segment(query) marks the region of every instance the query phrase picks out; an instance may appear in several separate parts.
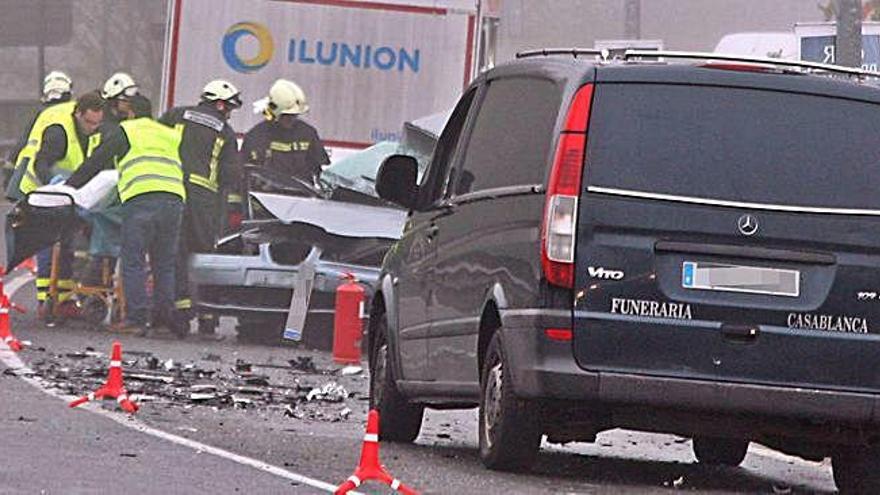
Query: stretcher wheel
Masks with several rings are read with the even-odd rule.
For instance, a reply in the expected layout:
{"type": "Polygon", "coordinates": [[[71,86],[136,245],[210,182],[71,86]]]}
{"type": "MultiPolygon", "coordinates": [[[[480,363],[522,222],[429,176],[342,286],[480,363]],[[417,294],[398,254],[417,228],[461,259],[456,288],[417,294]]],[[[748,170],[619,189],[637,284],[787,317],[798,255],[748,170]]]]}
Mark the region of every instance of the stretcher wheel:
{"type": "Polygon", "coordinates": [[[93,296],[86,296],[78,301],[80,312],[82,319],[91,324],[97,325],[110,323],[111,311],[111,307],[103,297],[93,296]]]}

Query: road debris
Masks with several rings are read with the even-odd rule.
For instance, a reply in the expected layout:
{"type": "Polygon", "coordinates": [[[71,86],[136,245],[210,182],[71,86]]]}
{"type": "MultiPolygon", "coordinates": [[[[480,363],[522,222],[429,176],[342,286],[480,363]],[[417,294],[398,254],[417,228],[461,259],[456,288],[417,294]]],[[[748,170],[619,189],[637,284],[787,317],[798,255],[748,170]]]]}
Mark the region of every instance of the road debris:
{"type": "Polygon", "coordinates": [[[209,353],[207,353],[202,356],[203,361],[204,360],[210,362],[222,362],[222,358],[220,355],[209,353]]]}
{"type": "Polygon", "coordinates": [[[358,375],[363,372],[363,367],[359,366],[347,366],[339,370],[339,374],[343,376],[349,376],[358,375]]]}
{"type": "Polygon", "coordinates": [[[665,481],[662,486],[668,487],[672,487],[676,489],[678,489],[684,486],[685,482],[685,477],[683,476],[679,476],[679,477],[671,481],[665,481]]]}
{"type": "Polygon", "coordinates": [[[290,367],[296,370],[308,373],[316,373],[318,370],[312,358],[308,356],[300,356],[296,358],[288,361],[290,367]]]}
{"type": "Polygon", "coordinates": [[[252,364],[244,361],[240,359],[237,359],[234,367],[234,371],[238,373],[252,373],[252,364]]]}
{"type": "Polygon", "coordinates": [[[307,401],[311,401],[316,400],[328,402],[342,402],[348,397],[348,393],[345,388],[335,382],[329,382],[321,387],[312,389],[308,394],[306,398],[307,401]]]}
{"type": "MultiPolygon", "coordinates": [[[[194,408],[235,409],[260,414],[279,414],[297,421],[337,422],[359,420],[361,413],[366,413],[368,398],[365,393],[352,393],[348,390],[363,390],[364,369],[356,366],[337,368],[332,365],[329,356],[319,363],[323,356],[299,355],[273,364],[271,355],[265,366],[239,356],[237,352],[230,356],[224,353],[202,353],[192,361],[178,353],[172,357],[144,351],[126,353],[127,360],[123,363],[129,393],[140,402],[150,402],[155,413],[174,408],[184,411],[194,408]],[[223,368],[219,363],[235,363],[223,368]],[[327,375],[335,376],[332,381],[327,381],[327,375]]],[[[32,367],[35,374],[45,380],[50,387],[66,394],[79,395],[100,385],[106,377],[106,356],[87,348],[83,351],[68,350],[64,352],[35,351],[32,367]]],[[[2,375],[15,375],[14,370],[3,370],[2,375]]]]}

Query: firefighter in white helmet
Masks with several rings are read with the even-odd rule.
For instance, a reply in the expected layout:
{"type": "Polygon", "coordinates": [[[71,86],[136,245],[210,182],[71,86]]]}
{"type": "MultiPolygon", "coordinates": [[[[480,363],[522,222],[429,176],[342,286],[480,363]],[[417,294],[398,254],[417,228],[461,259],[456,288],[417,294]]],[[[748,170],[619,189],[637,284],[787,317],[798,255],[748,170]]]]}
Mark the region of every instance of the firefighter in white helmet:
{"type": "Polygon", "coordinates": [[[106,100],[105,117],[108,121],[119,122],[126,119],[131,111],[130,99],[139,93],[139,88],[132,76],[124,72],[117,72],[108,78],[101,91],[101,96],[106,100]]]}
{"type": "Polygon", "coordinates": [[[71,78],[64,72],[55,70],[50,72],[44,77],[41,101],[44,105],[48,105],[65,102],[71,99],[73,86],[71,78]]]}
{"type": "MultiPolygon", "coordinates": [[[[225,201],[230,193],[237,194],[240,188],[240,170],[236,133],[228,121],[230,113],[242,105],[240,91],[231,82],[219,79],[208,82],[203,88],[198,105],[173,108],[160,118],[160,122],[179,129],[182,133],[180,152],[181,162],[184,170],[187,200],[184,212],[177,258],[176,283],[176,299],[177,319],[181,329],[188,328],[193,306],[188,284],[188,258],[191,253],[205,253],[214,251],[216,240],[221,233],[220,223],[225,214],[225,201]]],[[[199,336],[209,339],[215,338],[216,318],[211,314],[199,314],[199,336]]]]}
{"type": "Polygon", "coordinates": [[[289,80],[279,79],[271,86],[268,98],[264,100],[266,120],[253,127],[245,136],[242,151],[243,159],[247,163],[265,167],[285,175],[316,184],[323,166],[330,163],[329,157],[321,141],[316,129],[301,118],[309,109],[305,93],[298,85],[289,80]]]}
{"type": "Polygon", "coordinates": [[[41,105],[38,112],[32,117],[20,139],[7,155],[7,160],[4,166],[8,175],[6,195],[9,200],[17,200],[22,197],[19,189],[20,183],[25,171],[25,167],[14,168],[19,154],[25,146],[34,124],[40,112],[51,106],[71,101],[73,85],[71,78],[62,71],[55,70],[50,72],[44,77],[40,101],[41,105]]]}

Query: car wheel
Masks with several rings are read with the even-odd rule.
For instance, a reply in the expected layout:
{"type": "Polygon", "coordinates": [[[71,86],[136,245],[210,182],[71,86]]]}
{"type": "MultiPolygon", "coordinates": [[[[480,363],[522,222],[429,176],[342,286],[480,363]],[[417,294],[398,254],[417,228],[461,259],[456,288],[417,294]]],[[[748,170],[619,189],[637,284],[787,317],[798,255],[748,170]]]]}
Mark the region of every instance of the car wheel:
{"type": "Polygon", "coordinates": [[[424,409],[423,405],[410,403],[397,389],[393,374],[388,337],[387,318],[383,315],[379,315],[374,330],[377,336],[370,361],[370,408],[378,411],[380,418],[380,439],[388,441],[406,443],[412,442],[417,438],[421,426],[424,409]]]}
{"type": "Polygon", "coordinates": [[[727,466],[737,466],[744,460],[750,442],[746,440],[709,437],[694,437],[692,443],[694,455],[701,464],[727,466]]]}
{"type": "Polygon", "coordinates": [[[536,459],[540,446],[542,431],[538,406],[535,402],[519,398],[514,393],[508,365],[503,350],[501,332],[496,332],[488,346],[481,375],[481,390],[479,410],[479,444],[481,460],[488,469],[508,471],[529,469],[536,459]]]}
{"type": "Polygon", "coordinates": [[[841,495],[854,494],[868,494],[880,493],[880,454],[880,447],[874,446],[870,447],[855,447],[844,449],[832,455],[833,478],[841,495]]]}

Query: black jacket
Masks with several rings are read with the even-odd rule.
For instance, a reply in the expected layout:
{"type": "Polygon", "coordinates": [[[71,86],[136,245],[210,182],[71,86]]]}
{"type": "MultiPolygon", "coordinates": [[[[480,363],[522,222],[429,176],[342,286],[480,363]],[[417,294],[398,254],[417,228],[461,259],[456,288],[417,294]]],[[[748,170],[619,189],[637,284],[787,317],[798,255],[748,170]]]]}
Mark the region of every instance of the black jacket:
{"type": "MultiPolygon", "coordinates": [[[[186,177],[195,174],[208,178],[211,174],[210,166],[214,154],[219,151],[217,177],[220,188],[227,191],[238,191],[241,179],[240,165],[236,134],[221,112],[208,103],[202,103],[195,106],[177,107],[166,112],[158,121],[169,126],[184,125],[180,150],[180,155],[186,177]],[[223,142],[218,151],[214,149],[219,143],[218,138],[223,142]]],[[[192,187],[191,181],[187,180],[187,189],[192,187]]]]}
{"type": "Polygon", "coordinates": [[[252,128],[245,136],[242,151],[242,158],[247,163],[266,167],[279,172],[311,182],[321,174],[321,166],[330,163],[329,157],[314,127],[299,119],[295,119],[289,128],[276,121],[264,121],[252,128]]]}

